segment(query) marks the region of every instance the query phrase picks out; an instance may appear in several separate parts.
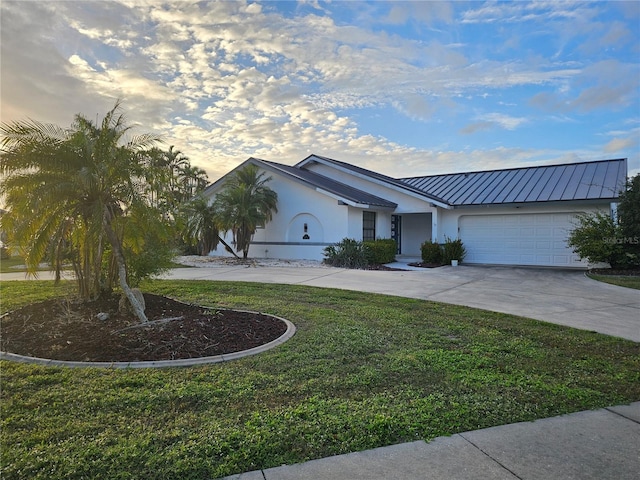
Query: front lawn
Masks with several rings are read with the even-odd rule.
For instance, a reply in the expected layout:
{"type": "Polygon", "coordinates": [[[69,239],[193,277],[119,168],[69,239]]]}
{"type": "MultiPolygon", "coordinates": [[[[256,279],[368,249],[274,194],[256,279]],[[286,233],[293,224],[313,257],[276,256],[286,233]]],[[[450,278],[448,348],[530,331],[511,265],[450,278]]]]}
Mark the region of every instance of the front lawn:
{"type": "MultiPolygon", "coordinates": [[[[26,272],[26,268],[25,263],[23,258],[18,256],[11,256],[9,259],[0,259],[0,273],[17,273],[26,272]]],[[[41,271],[51,271],[51,268],[48,264],[44,263],[36,270],[41,271]]],[[[189,268],[186,266],[178,263],[172,262],[168,268],[189,268]]],[[[62,268],[65,270],[71,270],[71,265],[67,265],[62,268]]]]}
{"type": "Polygon", "coordinates": [[[636,289],[640,289],[640,276],[617,276],[603,275],[589,274],[588,277],[593,279],[599,281],[619,286],[636,289]]]}
{"type": "MultiPolygon", "coordinates": [[[[206,305],[249,309],[285,317],[297,325],[297,334],[283,345],[262,354],[229,363],[198,367],[151,370],[63,369],[2,362],[1,434],[1,479],[160,478],[205,479],[418,439],[428,440],[442,435],[640,400],[640,343],[502,314],[411,299],[338,290],[286,285],[192,281],[155,281],[144,285],[144,290],[206,305]]],[[[50,281],[2,282],[0,294],[3,311],[39,298],[60,294],[50,281]]]]}

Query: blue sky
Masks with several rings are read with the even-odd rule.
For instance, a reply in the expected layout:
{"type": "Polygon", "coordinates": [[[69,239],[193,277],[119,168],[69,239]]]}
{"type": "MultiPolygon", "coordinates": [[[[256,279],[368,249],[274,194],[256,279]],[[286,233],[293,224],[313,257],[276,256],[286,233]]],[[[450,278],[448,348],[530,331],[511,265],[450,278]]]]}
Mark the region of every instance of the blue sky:
{"type": "Polygon", "coordinates": [[[628,157],[630,173],[640,173],[640,1],[594,2],[554,1],[524,2],[344,2],[166,2],[151,0],[99,1],[1,1],[1,121],[32,119],[69,126],[75,113],[99,118],[120,98],[129,122],[140,132],[157,132],[216,180],[250,156],[292,165],[312,153],[328,156],[396,177],[628,157]]]}

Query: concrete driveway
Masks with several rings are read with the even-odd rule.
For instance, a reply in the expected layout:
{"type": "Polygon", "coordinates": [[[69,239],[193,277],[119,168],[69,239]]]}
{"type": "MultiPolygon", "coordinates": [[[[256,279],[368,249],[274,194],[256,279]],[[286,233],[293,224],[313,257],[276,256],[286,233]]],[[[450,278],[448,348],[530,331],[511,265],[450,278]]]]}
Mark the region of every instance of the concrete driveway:
{"type": "MultiPolygon", "coordinates": [[[[323,267],[217,265],[204,267],[173,269],[162,278],[294,284],[380,293],[468,306],[517,315],[629,339],[640,343],[640,291],[597,282],[586,277],[582,271],[553,269],[477,266],[442,267],[435,269],[420,269],[401,271],[370,271],[323,267]]],[[[25,279],[24,274],[0,274],[0,280],[25,279]]],[[[50,278],[46,271],[39,278],[50,278]]],[[[400,268],[407,265],[395,264],[400,268]]]]}
{"type": "Polygon", "coordinates": [[[423,269],[403,271],[370,271],[333,268],[234,266],[174,269],[163,278],[237,281],[294,284],[380,293],[468,306],[517,315],[620,337],[640,342],[640,291],[597,282],[586,277],[583,271],[548,269],[478,266],[441,267],[436,269],[423,269]]]}

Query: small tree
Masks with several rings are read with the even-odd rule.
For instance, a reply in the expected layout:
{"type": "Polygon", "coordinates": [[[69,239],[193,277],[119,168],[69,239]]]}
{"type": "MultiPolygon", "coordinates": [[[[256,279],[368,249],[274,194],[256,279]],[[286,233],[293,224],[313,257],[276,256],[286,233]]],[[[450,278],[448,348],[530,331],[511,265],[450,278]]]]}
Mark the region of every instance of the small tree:
{"type": "Polygon", "coordinates": [[[256,165],[250,164],[236,172],[215,199],[214,203],[221,230],[231,231],[233,235],[233,243],[236,250],[243,253],[243,258],[247,258],[252,238],[258,226],[263,225],[272,219],[273,212],[277,212],[277,193],[265,185],[272,177],[265,178],[256,165]]]}
{"type": "Polygon", "coordinates": [[[619,202],[617,210],[619,223],[622,235],[626,238],[629,245],[638,245],[640,237],[640,174],[636,174],[632,179],[628,181],[626,190],[622,191],[619,196],[619,202]]]}
{"type": "Polygon", "coordinates": [[[210,205],[204,196],[198,195],[189,202],[183,205],[181,216],[183,241],[191,247],[195,245],[199,254],[205,256],[217,248],[218,243],[222,243],[227,250],[237,258],[239,258],[231,248],[220,236],[220,220],[215,205],[210,205]]]}
{"type": "MultiPolygon", "coordinates": [[[[127,257],[138,255],[165,234],[164,212],[150,204],[145,176],[145,162],[149,148],[159,141],[158,137],[146,134],[129,137],[129,129],[117,104],[106,114],[101,123],[95,123],[81,115],[76,115],[74,122],[68,129],[32,121],[2,125],[0,194],[4,194],[9,213],[2,216],[2,223],[14,244],[20,247],[29,271],[33,273],[40,262],[49,257],[58,274],[64,259],[69,259],[73,266],[80,296],[86,300],[98,297],[110,283],[110,272],[114,272],[135,313],[143,321],[147,320],[143,309],[129,286],[127,257]]],[[[138,273],[154,268],[155,263],[140,268],[138,273]]]]}
{"type": "Polygon", "coordinates": [[[577,215],[577,225],[569,234],[568,243],[580,257],[594,263],[609,263],[612,268],[631,268],[640,266],[640,175],[636,175],[628,182],[625,190],[620,193],[619,197],[617,222],[606,212],[585,213],[577,215]]]}
{"type": "Polygon", "coordinates": [[[579,255],[581,259],[586,259],[592,263],[608,263],[613,267],[617,267],[622,259],[622,246],[615,241],[617,234],[618,228],[611,216],[607,213],[599,211],[594,213],[582,213],[577,215],[577,226],[570,233],[568,239],[569,246],[573,247],[573,251],[579,255]]]}

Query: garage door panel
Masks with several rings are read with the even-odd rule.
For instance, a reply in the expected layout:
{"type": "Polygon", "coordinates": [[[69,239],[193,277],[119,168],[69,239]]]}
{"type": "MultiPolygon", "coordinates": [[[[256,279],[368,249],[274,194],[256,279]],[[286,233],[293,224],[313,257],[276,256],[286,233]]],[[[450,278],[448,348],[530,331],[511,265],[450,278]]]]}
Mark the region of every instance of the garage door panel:
{"type": "Polygon", "coordinates": [[[569,231],[574,227],[574,215],[570,213],[550,213],[548,214],[513,214],[465,216],[460,216],[460,236],[467,250],[466,263],[475,263],[551,266],[586,266],[566,243],[569,231]]]}

